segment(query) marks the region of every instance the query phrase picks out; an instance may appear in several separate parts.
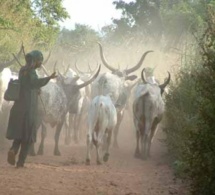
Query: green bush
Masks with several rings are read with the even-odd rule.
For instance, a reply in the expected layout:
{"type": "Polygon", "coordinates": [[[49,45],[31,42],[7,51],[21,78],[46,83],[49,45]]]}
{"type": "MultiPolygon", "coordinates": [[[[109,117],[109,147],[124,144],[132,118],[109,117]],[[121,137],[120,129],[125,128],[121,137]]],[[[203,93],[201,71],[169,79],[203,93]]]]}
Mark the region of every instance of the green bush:
{"type": "Polygon", "coordinates": [[[187,146],[190,140],[191,133],[196,131],[199,117],[198,112],[199,107],[198,103],[198,99],[199,95],[195,87],[196,83],[195,79],[190,73],[190,71],[185,71],[181,70],[176,76],[176,82],[170,85],[169,93],[165,96],[166,102],[165,125],[166,140],[165,141],[167,145],[173,161],[175,162],[174,165],[177,175],[184,176],[183,172],[187,170],[185,159],[186,154],[189,153],[189,149],[187,146]]]}
{"type": "Polygon", "coordinates": [[[170,92],[166,97],[166,127],[165,131],[167,135],[166,142],[170,153],[174,161],[174,167],[179,176],[183,176],[191,181],[191,192],[195,195],[211,195],[215,194],[215,32],[215,11],[209,7],[207,21],[207,28],[199,41],[199,51],[201,51],[201,56],[202,60],[194,66],[191,64],[189,69],[183,69],[177,76],[177,80],[170,88],[170,92]]]}

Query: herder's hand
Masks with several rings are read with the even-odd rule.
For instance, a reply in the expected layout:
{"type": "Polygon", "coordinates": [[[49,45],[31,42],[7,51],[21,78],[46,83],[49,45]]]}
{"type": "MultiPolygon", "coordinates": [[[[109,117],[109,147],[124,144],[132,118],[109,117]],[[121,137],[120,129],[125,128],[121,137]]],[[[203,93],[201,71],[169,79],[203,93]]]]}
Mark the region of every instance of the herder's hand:
{"type": "Polygon", "coordinates": [[[49,75],[50,79],[54,79],[57,78],[56,72],[53,72],[50,76],[49,75]]]}

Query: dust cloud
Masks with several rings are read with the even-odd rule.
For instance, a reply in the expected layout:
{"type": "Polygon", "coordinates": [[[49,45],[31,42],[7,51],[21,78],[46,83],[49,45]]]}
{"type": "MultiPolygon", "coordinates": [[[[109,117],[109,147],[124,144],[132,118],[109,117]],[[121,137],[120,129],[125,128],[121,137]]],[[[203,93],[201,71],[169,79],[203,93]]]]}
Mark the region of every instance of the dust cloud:
{"type": "MultiPolygon", "coordinates": [[[[81,139],[79,145],[73,142],[69,145],[65,145],[65,131],[62,129],[59,146],[62,155],[57,157],[53,155],[54,147],[54,136],[55,130],[48,126],[47,131],[47,137],[45,143],[44,156],[27,157],[26,167],[22,170],[17,170],[6,163],[7,152],[11,142],[3,138],[6,131],[1,129],[0,170],[0,194],[21,194],[25,195],[42,194],[58,195],[61,194],[65,195],[70,194],[79,195],[123,195],[127,194],[144,195],[151,195],[186,194],[186,187],[179,181],[175,179],[171,168],[168,163],[167,152],[165,145],[159,140],[165,137],[162,131],[162,123],[159,127],[158,132],[152,144],[152,157],[147,161],[134,158],[134,153],[136,142],[136,138],[131,109],[131,104],[125,112],[123,120],[120,127],[118,137],[119,145],[119,149],[115,149],[111,147],[109,162],[105,163],[100,166],[96,165],[96,160],[95,151],[92,152],[92,162],[90,166],[85,166],[86,150],[86,134],[87,130],[86,126],[81,128],[81,139]]],[[[165,53],[158,46],[152,45],[145,45],[137,43],[128,46],[126,42],[120,46],[116,46],[105,44],[103,45],[104,53],[108,62],[113,66],[122,69],[130,68],[137,63],[144,52],[148,50],[153,50],[153,53],[148,54],[140,70],[134,72],[139,78],[142,67],[156,67],[154,74],[161,83],[167,75],[168,70],[174,75],[180,68],[180,58],[178,54],[172,53],[165,53]]],[[[88,71],[88,63],[94,70],[101,62],[97,43],[95,46],[88,52],[84,52],[78,55],[71,53],[63,49],[53,52],[51,57],[46,67],[51,73],[54,64],[57,60],[57,69],[63,73],[68,65],[73,69],[76,62],[80,69],[84,71],[88,71]]],[[[36,146],[36,152],[40,141],[40,135],[41,131],[39,128],[36,146]]],[[[102,65],[102,72],[109,71],[102,65]]],[[[5,125],[8,122],[4,120],[5,125]]]]}

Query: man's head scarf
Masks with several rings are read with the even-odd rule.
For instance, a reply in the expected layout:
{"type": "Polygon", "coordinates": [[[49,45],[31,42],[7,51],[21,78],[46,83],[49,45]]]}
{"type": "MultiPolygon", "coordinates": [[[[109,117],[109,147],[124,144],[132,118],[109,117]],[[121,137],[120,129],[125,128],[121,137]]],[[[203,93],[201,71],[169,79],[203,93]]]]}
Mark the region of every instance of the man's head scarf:
{"type": "Polygon", "coordinates": [[[44,58],[43,57],[42,51],[41,53],[39,50],[34,50],[32,51],[27,54],[26,55],[26,61],[29,62],[33,62],[31,61],[36,62],[41,62],[42,63],[44,58]]]}

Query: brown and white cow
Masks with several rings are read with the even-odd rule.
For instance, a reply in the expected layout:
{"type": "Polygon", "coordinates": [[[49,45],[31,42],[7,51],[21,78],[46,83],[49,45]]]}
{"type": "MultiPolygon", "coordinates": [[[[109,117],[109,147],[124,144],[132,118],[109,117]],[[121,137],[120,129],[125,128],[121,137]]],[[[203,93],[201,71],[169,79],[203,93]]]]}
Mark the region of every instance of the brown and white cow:
{"type": "Polygon", "coordinates": [[[147,82],[144,75],[144,70],[146,69],[143,69],[141,75],[144,84],[140,84],[136,87],[134,100],[133,105],[133,117],[134,123],[136,130],[136,144],[135,157],[139,158],[146,159],[150,156],[150,153],[151,143],[156,131],[158,125],[162,119],[164,112],[164,107],[165,109],[163,98],[162,100],[162,95],[166,86],[167,86],[170,81],[170,75],[169,71],[168,74],[169,74],[167,79],[164,83],[160,85],[159,86],[157,82],[151,83],[147,82]],[[139,148],[139,141],[141,145],[140,150],[139,148]]]}

